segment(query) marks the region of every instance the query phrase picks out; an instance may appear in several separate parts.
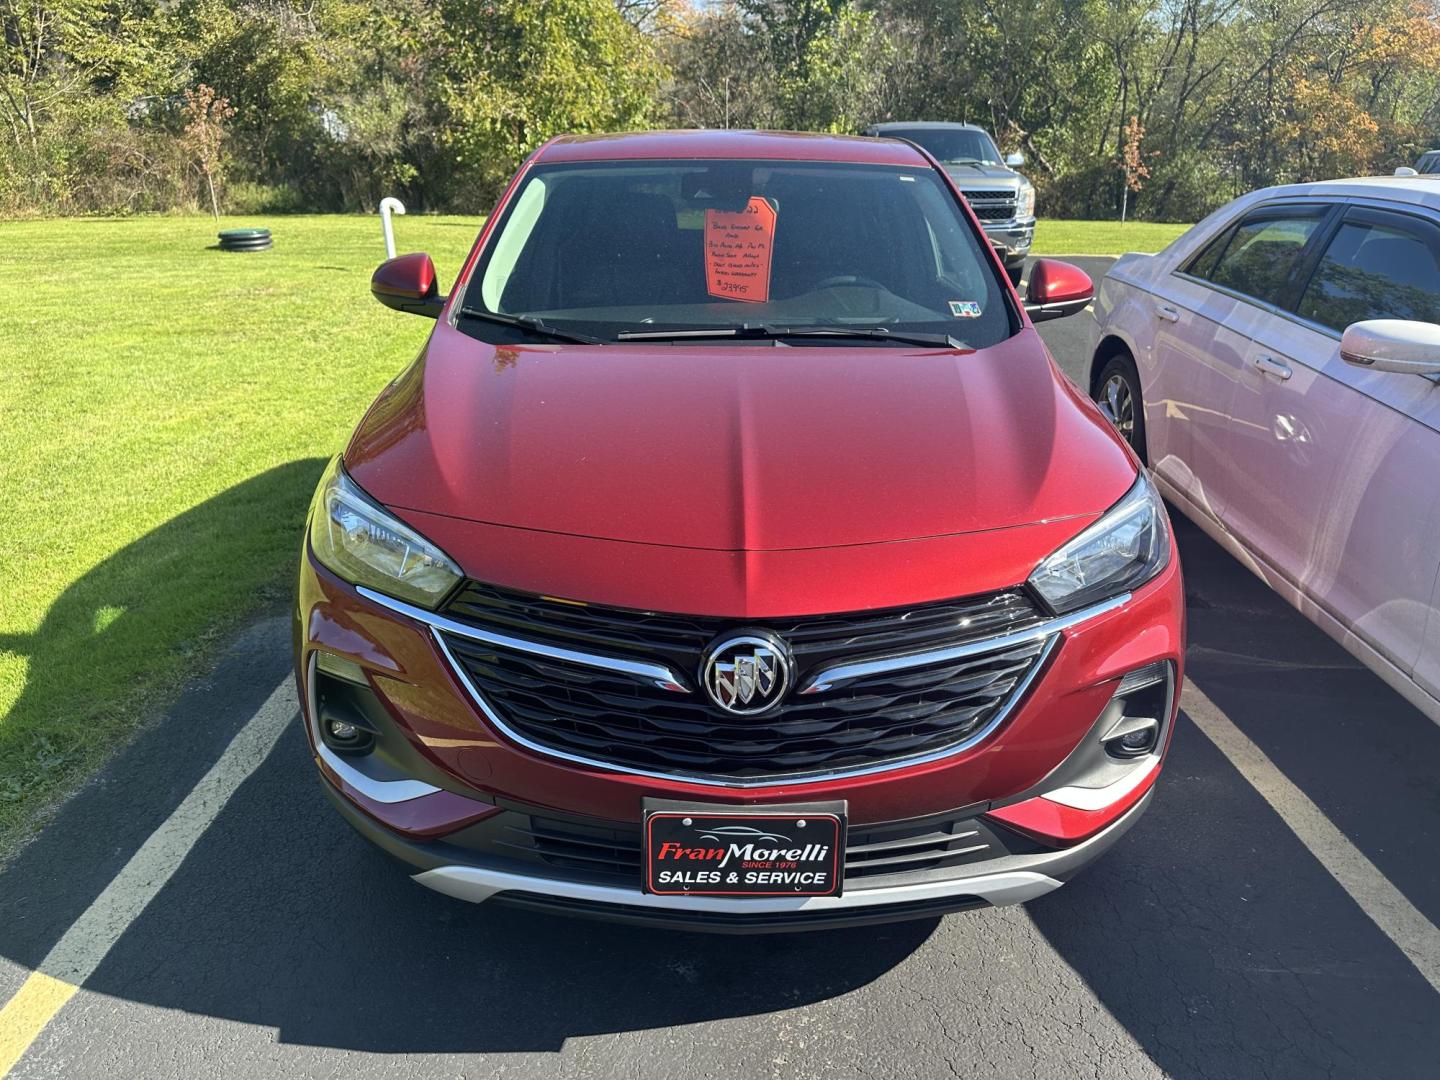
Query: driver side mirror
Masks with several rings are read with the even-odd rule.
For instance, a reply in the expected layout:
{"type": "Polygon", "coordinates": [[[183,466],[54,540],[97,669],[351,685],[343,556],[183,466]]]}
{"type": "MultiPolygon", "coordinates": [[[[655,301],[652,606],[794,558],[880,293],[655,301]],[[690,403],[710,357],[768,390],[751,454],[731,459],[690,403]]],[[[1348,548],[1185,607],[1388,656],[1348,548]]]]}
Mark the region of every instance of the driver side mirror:
{"type": "Polygon", "coordinates": [[[1094,299],[1093,281],[1087,273],[1075,265],[1058,260],[1041,258],[1035,261],[1030,268],[1029,282],[1024,307],[1032,322],[1037,323],[1075,314],[1085,309],[1094,299]]]}
{"type": "Polygon", "coordinates": [[[383,262],[372,275],[371,284],[372,295],[384,305],[398,311],[437,318],[446,300],[439,292],[435,267],[429,255],[424,253],[414,253],[395,257],[383,262]]]}
{"type": "Polygon", "coordinates": [[[1392,319],[1358,321],[1343,331],[1339,353],[1345,362],[1358,367],[1390,372],[1423,375],[1440,374],[1440,327],[1432,323],[1392,319]]]}
{"type": "Polygon", "coordinates": [[[1013,168],[1017,168],[1024,165],[1026,159],[1024,154],[1020,152],[1012,152],[1006,156],[1004,163],[1008,167],[1013,168]]]}

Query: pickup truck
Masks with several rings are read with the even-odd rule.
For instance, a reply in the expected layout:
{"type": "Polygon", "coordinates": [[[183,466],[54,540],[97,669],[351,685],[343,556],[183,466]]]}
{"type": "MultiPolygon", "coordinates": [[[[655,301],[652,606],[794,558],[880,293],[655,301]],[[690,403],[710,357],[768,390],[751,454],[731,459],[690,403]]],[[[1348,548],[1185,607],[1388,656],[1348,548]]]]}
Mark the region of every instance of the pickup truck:
{"type": "Polygon", "coordinates": [[[1035,188],[1016,168],[1024,164],[1024,155],[1015,152],[1003,158],[989,133],[974,124],[948,122],[890,122],[872,125],[862,133],[867,136],[904,139],[916,143],[938,160],[966,198],[990,240],[1000,254],[1012,282],[1018,285],[1032,243],[1035,223],[1035,188]]]}

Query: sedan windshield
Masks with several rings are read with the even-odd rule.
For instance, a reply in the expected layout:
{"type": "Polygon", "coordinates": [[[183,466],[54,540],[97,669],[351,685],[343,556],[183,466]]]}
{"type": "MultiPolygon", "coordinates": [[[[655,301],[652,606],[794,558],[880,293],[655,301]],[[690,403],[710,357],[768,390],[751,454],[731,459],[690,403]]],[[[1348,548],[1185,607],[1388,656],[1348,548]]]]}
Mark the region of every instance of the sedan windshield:
{"type": "Polygon", "coordinates": [[[535,167],[508,203],[459,307],[467,330],[489,340],[531,339],[756,344],[986,347],[1013,333],[1011,313],[988,255],[953,195],[933,169],[802,162],[648,161],[587,163],[535,167]]]}

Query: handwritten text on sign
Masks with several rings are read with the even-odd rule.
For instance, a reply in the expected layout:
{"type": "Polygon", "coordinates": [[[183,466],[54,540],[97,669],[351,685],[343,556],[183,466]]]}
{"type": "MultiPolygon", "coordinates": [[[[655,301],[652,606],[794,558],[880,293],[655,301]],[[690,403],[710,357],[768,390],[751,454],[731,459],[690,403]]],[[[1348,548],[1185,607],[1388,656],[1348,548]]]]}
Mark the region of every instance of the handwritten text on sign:
{"type": "Polygon", "coordinates": [[[705,247],[707,291],[712,296],[747,302],[766,302],[769,298],[771,263],[777,213],[762,197],[752,196],[744,210],[736,212],[707,209],[705,215],[705,247]]]}

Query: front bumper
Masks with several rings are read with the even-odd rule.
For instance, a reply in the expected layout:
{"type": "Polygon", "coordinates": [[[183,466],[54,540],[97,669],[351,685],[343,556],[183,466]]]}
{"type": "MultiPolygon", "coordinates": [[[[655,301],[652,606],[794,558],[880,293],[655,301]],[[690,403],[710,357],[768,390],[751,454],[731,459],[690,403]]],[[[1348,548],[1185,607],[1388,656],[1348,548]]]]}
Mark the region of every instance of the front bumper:
{"type": "Polygon", "coordinates": [[[1031,219],[1005,222],[982,222],[983,231],[1008,264],[1024,259],[1028,255],[1032,246],[1036,219],[1031,219]]]}
{"type": "Polygon", "coordinates": [[[998,816],[1062,783],[1065,764],[1089,737],[1125,673],[1165,660],[1179,683],[1183,650],[1183,591],[1174,557],[1162,575],[1103,613],[1066,627],[1035,682],[997,729],[976,745],[939,760],[915,762],[861,776],[743,788],[705,786],[677,778],[635,775],[563,761],[517,744],[475,707],[430,627],[376,603],[307,557],[302,562],[296,629],[297,671],[308,735],[330,799],[359,832],[410,867],[417,881],[450,895],[666,925],[741,931],[785,930],[920,917],[968,908],[1024,902],[1052,890],[1118,839],[1149,802],[1148,785],[1110,815],[1053,843],[1018,818],[1012,827],[998,816]],[[883,874],[852,882],[840,898],[744,899],[651,896],[640,891],[640,874],[588,874],[510,858],[482,834],[512,812],[538,814],[637,830],[645,798],[743,806],[837,799],[847,802],[851,834],[937,820],[985,822],[1003,842],[971,861],[949,861],[941,872],[883,874]],[[355,667],[359,685],[386,734],[384,761],[339,757],[317,739],[316,659],[323,652],[355,667]]]}
{"type": "Polygon", "coordinates": [[[489,902],[630,923],[697,931],[755,933],[837,928],[939,916],[946,913],[1028,902],[1055,890],[1111,847],[1133,825],[1154,795],[1150,792],[1110,826],[1079,844],[1059,850],[1042,851],[1015,836],[1020,854],[1007,854],[974,865],[973,872],[947,877],[908,875],[907,879],[870,887],[850,887],[839,897],[778,898],[733,898],[645,894],[639,887],[561,873],[530,872],[503,857],[457,861],[458,850],[452,843],[409,839],[377,823],[326,779],[324,787],[335,806],[359,833],[414,870],[413,880],[447,896],[474,903],[489,902]]]}

